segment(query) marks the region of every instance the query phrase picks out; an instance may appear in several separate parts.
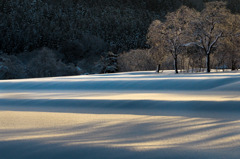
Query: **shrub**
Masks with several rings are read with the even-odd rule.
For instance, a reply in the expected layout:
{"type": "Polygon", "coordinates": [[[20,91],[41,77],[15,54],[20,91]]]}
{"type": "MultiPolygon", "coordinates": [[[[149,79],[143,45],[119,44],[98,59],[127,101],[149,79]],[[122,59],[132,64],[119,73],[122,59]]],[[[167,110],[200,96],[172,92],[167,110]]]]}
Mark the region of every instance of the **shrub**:
{"type": "Polygon", "coordinates": [[[25,71],[24,65],[23,64],[16,56],[0,53],[0,79],[15,79],[24,78],[26,76],[25,71]]]}
{"type": "Polygon", "coordinates": [[[28,77],[49,77],[58,76],[75,75],[79,74],[79,72],[76,67],[72,64],[67,65],[62,62],[56,58],[56,52],[55,52],[52,50],[45,48],[44,48],[41,50],[32,52],[36,54],[36,56],[28,63],[27,68],[28,77]]]}
{"type": "Polygon", "coordinates": [[[108,52],[106,56],[106,57],[103,58],[102,63],[102,73],[114,73],[118,71],[117,60],[118,55],[117,57],[117,55],[111,52],[108,52]]]}
{"type": "Polygon", "coordinates": [[[118,60],[118,67],[120,72],[131,71],[140,71],[153,70],[155,69],[157,64],[156,64],[155,60],[151,57],[151,52],[150,54],[149,50],[143,50],[137,49],[139,50],[131,50],[130,52],[124,53],[119,55],[118,60]]]}
{"type": "Polygon", "coordinates": [[[83,59],[91,57],[92,58],[95,56],[99,58],[101,55],[101,53],[105,51],[107,45],[106,44],[102,39],[92,35],[84,34],[86,35],[82,35],[81,38],[74,40],[66,41],[68,42],[64,43],[60,49],[60,51],[64,56],[63,60],[68,63],[72,63],[77,64],[78,61],[83,59]]]}

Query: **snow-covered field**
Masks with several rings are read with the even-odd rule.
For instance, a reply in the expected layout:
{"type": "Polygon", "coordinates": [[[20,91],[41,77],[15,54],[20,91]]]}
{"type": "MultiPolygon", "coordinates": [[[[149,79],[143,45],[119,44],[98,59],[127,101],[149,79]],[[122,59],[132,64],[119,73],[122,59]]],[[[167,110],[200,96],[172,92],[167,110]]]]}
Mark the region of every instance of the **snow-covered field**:
{"type": "Polygon", "coordinates": [[[185,74],[176,75],[171,71],[167,71],[162,74],[156,74],[152,72],[140,72],[67,77],[0,81],[0,159],[104,159],[127,158],[131,159],[168,158],[184,159],[188,158],[207,159],[240,159],[240,72],[185,74]]]}

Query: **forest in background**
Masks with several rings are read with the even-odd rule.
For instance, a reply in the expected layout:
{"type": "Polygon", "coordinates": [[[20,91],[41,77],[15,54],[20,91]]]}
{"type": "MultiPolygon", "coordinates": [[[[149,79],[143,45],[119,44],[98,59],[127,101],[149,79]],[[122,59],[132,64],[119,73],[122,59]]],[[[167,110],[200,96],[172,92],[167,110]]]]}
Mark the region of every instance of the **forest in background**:
{"type": "MultiPolygon", "coordinates": [[[[153,69],[156,65],[153,61],[162,57],[156,54],[147,55],[142,52],[152,47],[147,42],[148,27],[156,20],[166,21],[166,14],[176,11],[183,5],[193,8],[199,11],[204,10],[204,3],[210,2],[206,0],[199,1],[191,0],[88,0],[22,0],[18,1],[12,0],[1,0],[0,6],[0,77],[5,79],[12,78],[47,77],[51,76],[70,75],[90,73],[104,73],[109,72],[153,69]],[[142,57],[147,56],[143,62],[152,64],[149,67],[142,64],[138,67],[134,69],[131,65],[125,69],[117,63],[117,56],[124,52],[132,53],[131,56],[137,55],[139,57],[139,51],[142,57]]],[[[227,7],[234,13],[240,13],[240,5],[239,0],[228,0],[227,7]]],[[[164,61],[163,68],[172,69],[170,65],[173,61],[169,59],[164,61]]],[[[120,58],[120,64],[123,64],[120,58]]]]}

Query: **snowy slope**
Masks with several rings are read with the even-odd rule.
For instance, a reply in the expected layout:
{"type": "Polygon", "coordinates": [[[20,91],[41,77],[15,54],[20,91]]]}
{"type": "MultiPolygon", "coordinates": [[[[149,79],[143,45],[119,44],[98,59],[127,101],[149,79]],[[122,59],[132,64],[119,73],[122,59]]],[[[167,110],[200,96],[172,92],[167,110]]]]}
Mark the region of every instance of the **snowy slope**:
{"type": "Polygon", "coordinates": [[[0,159],[25,158],[104,158],[189,158],[229,158],[238,159],[240,155],[240,72],[235,72],[202,74],[182,74],[176,75],[171,71],[167,71],[162,74],[156,74],[152,72],[139,72],[99,75],[64,77],[0,81],[0,159]]]}

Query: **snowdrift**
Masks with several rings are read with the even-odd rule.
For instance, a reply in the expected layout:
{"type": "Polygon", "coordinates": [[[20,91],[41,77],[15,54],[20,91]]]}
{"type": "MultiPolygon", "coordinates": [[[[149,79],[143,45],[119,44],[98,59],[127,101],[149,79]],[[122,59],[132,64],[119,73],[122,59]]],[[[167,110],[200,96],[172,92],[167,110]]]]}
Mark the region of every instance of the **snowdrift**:
{"type": "Polygon", "coordinates": [[[14,80],[0,80],[0,159],[23,158],[112,158],[209,158],[240,158],[240,72],[215,73],[181,74],[177,75],[170,71],[159,74],[151,72],[139,72],[96,75],[14,80]]]}

